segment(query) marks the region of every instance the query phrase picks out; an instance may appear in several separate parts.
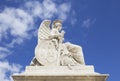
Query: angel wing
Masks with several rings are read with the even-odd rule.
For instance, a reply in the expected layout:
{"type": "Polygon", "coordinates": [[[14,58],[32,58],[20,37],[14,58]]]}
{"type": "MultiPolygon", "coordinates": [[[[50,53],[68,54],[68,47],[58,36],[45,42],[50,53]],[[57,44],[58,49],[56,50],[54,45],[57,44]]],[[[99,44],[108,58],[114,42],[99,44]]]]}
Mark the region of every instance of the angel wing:
{"type": "Polygon", "coordinates": [[[44,20],[41,24],[38,30],[38,41],[45,39],[48,39],[48,37],[50,34],[50,22],[52,21],[48,20],[44,20]]]}

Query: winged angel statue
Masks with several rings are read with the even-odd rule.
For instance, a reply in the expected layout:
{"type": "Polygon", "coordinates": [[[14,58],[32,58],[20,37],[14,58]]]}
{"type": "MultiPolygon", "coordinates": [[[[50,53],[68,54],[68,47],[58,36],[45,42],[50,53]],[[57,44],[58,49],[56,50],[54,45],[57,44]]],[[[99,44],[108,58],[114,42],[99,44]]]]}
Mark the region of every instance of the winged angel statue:
{"type": "Polygon", "coordinates": [[[61,31],[62,25],[62,21],[58,20],[53,21],[52,26],[51,28],[50,25],[50,20],[44,20],[41,24],[38,30],[38,43],[35,49],[35,56],[31,62],[31,65],[36,66],[34,65],[41,66],[70,66],[81,65],[85,65],[82,49],[80,46],[74,44],[68,43],[70,42],[65,43],[63,42],[64,40],[64,35],[65,33],[62,29],[61,31]]]}

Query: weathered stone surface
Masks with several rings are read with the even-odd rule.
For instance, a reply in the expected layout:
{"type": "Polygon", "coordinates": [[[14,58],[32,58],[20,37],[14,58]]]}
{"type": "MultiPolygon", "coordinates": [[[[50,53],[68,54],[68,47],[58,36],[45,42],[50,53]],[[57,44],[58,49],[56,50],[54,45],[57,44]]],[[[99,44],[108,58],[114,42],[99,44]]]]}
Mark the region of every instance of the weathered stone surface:
{"type": "Polygon", "coordinates": [[[108,76],[109,75],[80,75],[76,76],[78,75],[74,76],[73,75],[65,76],[46,76],[32,75],[14,75],[13,77],[14,81],[106,81],[106,80],[108,76]]]}
{"type": "Polygon", "coordinates": [[[48,66],[50,67],[44,66],[27,66],[25,72],[18,75],[14,75],[12,76],[14,80],[15,81],[106,81],[106,80],[108,76],[108,74],[101,74],[94,72],[94,66],[74,66],[73,69],[69,69],[68,66],[60,66],[56,67],[50,66],[52,67],[48,66]]]}
{"type": "Polygon", "coordinates": [[[60,20],[56,20],[52,23],[52,27],[50,27],[50,20],[44,20],[41,24],[38,30],[38,43],[35,49],[35,56],[31,62],[31,65],[34,66],[42,66],[40,65],[45,66],[69,66],[67,65],[72,66],[81,65],[85,65],[84,57],[82,49],[82,47],[78,45],[73,44],[69,42],[64,42],[64,37],[65,31],[60,29],[62,28],[62,21],[60,20]]]}
{"type": "Polygon", "coordinates": [[[99,75],[99,73],[95,72],[94,71],[94,66],[90,65],[88,66],[84,65],[86,66],[70,66],[72,67],[64,66],[27,66],[25,72],[20,75],[34,75],[49,76],[53,76],[51,75],[56,76],[61,76],[66,75],[64,76],[71,75],[78,75],[76,76],[81,75],[89,75],[87,74],[94,75],[99,75]]]}

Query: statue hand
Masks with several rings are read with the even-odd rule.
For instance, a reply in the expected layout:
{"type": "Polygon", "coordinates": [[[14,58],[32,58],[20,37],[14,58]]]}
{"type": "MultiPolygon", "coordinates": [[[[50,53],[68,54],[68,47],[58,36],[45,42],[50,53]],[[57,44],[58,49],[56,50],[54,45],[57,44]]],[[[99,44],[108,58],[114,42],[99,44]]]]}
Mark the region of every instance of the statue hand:
{"type": "Polygon", "coordinates": [[[64,36],[65,32],[63,29],[61,32],[64,36]]]}

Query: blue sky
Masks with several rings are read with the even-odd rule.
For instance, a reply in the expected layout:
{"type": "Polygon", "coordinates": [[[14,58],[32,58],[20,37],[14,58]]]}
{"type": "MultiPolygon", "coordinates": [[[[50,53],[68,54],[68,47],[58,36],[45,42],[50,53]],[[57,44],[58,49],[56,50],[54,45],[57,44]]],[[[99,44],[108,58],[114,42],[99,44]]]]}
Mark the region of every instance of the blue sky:
{"type": "Polygon", "coordinates": [[[111,74],[107,81],[119,81],[120,65],[119,59],[120,55],[120,1],[118,0],[1,0],[0,3],[0,81],[12,81],[10,77],[11,74],[15,73],[19,73],[25,70],[25,66],[29,65],[31,61],[34,56],[34,49],[37,43],[37,30],[42,20],[46,19],[50,19],[52,21],[55,19],[61,19],[63,22],[63,28],[66,32],[65,37],[65,42],[70,41],[68,42],[82,46],[84,54],[85,61],[87,65],[94,65],[95,69],[95,71],[101,73],[106,74],[104,73],[111,74]]]}

